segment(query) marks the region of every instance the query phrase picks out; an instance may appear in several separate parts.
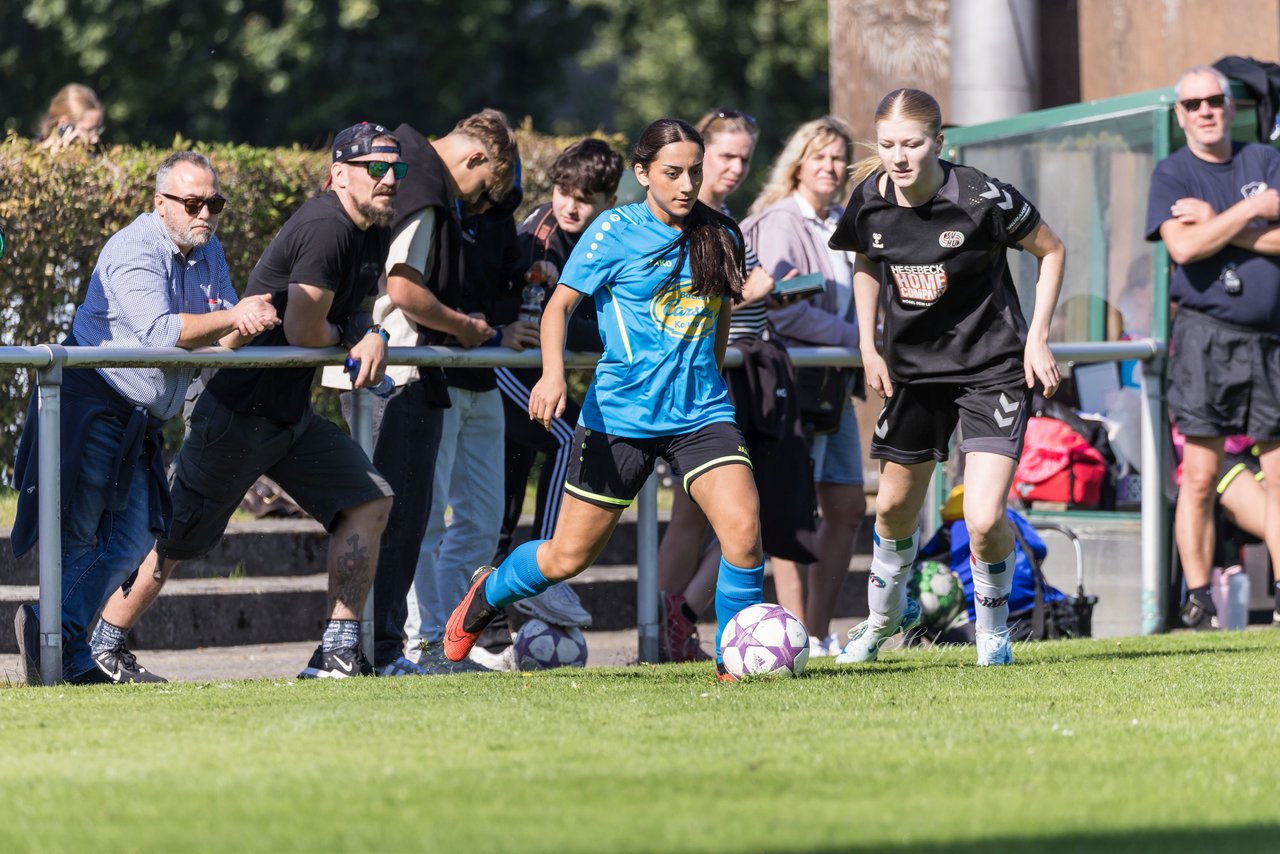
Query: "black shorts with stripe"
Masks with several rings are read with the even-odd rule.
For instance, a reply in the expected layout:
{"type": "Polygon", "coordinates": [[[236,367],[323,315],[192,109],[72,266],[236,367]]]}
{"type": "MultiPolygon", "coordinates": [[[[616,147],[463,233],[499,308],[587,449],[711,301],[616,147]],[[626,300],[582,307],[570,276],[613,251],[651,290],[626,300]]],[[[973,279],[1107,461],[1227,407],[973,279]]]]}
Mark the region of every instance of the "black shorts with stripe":
{"type": "Polygon", "coordinates": [[[1019,378],[994,386],[973,387],[943,383],[894,383],[894,395],[886,400],[873,432],[870,456],[906,465],[947,460],[951,436],[958,423],[961,429],[960,453],[985,452],[1019,459],[1022,452],[1032,393],[1019,378]]]}
{"type": "Polygon", "coordinates": [[[580,500],[605,508],[614,509],[629,506],[653,470],[658,457],[665,459],[686,493],[697,477],[717,467],[732,464],[752,465],[738,425],[733,422],[715,422],[690,433],[664,437],[638,438],[615,436],[578,425],[574,433],[573,445],[576,452],[571,458],[564,491],[580,500]]]}

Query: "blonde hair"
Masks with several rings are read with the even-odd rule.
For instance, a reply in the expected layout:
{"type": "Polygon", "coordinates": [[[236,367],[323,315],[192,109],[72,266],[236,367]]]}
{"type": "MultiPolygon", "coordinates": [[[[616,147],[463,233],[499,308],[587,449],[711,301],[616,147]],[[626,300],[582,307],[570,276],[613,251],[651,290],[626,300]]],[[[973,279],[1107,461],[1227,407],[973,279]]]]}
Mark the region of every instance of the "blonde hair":
{"type": "MultiPolygon", "coordinates": [[[[923,124],[929,137],[936,137],[941,131],[941,112],[939,104],[933,96],[921,90],[908,88],[900,88],[890,92],[879,102],[874,117],[874,123],[889,119],[916,121],[923,124]]],[[[874,153],[855,162],[850,171],[853,182],[858,183],[876,172],[881,166],[879,155],[874,153]]],[[[875,151],[875,143],[861,143],[860,147],[870,148],[875,151]]]]}
{"type": "MultiPolygon", "coordinates": [[[[772,164],[767,182],[748,211],[755,214],[794,193],[798,185],[798,173],[801,165],[811,152],[825,147],[836,141],[841,141],[845,144],[847,157],[853,144],[853,133],[846,124],[833,116],[827,116],[804,123],[792,133],[781,152],[772,164]]],[[[847,176],[842,176],[841,183],[837,189],[837,195],[842,195],[847,182],[847,176]]]]}
{"type": "Polygon", "coordinates": [[[515,169],[519,156],[516,136],[505,114],[495,109],[487,108],[458,122],[452,132],[481,142],[495,179],[495,186],[488,194],[492,202],[500,201],[512,188],[515,178],[515,169]]]}
{"type": "Polygon", "coordinates": [[[91,110],[102,110],[102,105],[95,92],[90,87],[76,83],[69,83],[60,89],[51,100],[45,116],[41,122],[39,130],[41,138],[47,138],[56,128],[60,121],[68,120],[73,124],[77,122],[83,114],[91,110]]]}
{"type": "Polygon", "coordinates": [[[723,134],[746,133],[752,138],[753,142],[758,139],[759,131],[754,118],[740,111],[723,108],[718,108],[703,115],[694,125],[706,144],[711,144],[714,137],[723,134]]]}

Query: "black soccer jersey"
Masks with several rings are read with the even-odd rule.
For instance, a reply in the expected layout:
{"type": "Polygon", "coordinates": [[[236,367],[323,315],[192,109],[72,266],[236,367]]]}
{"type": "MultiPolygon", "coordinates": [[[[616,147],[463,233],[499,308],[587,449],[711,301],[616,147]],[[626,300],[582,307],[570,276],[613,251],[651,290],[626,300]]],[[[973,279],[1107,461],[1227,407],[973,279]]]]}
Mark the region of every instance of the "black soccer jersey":
{"type": "Polygon", "coordinates": [[[899,206],[893,181],[886,180],[885,195],[877,187],[883,171],[868,177],[854,189],[846,210],[830,242],[831,248],[859,252],[881,267],[880,305],[884,320],[877,344],[894,382],[940,382],[970,385],[998,384],[1023,375],[1023,356],[1027,327],[1007,264],[1006,250],[1033,232],[1040,220],[1039,213],[1017,190],[972,168],[941,161],[945,180],[933,198],[918,207],[899,206]]]}

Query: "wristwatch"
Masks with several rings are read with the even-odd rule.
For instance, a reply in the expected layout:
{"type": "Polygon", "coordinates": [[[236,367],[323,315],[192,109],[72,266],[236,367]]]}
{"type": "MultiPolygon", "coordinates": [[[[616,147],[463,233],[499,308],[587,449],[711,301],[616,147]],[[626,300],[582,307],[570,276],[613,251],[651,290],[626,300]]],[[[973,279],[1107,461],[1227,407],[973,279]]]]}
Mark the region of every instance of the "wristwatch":
{"type": "Polygon", "coordinates": [[[365,335],[376,333],[380,335],[384,340],[384,342],[389,342],[389,333],[378,324],[375,324],[367,329],[365,335]]]}

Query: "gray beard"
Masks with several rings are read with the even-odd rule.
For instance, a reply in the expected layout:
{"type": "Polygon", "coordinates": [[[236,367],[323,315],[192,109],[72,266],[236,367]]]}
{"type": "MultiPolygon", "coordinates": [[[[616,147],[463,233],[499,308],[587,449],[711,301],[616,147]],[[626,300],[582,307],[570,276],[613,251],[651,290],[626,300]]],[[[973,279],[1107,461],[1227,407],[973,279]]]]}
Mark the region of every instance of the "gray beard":
{"type": "Polygon", "coordinates": [[[216,228],[212,226],[206,231],[197,232],[189,226],[171,231],[171,236],[178,245],[194,248],[204,247],[210,240],[216,228]]]}

